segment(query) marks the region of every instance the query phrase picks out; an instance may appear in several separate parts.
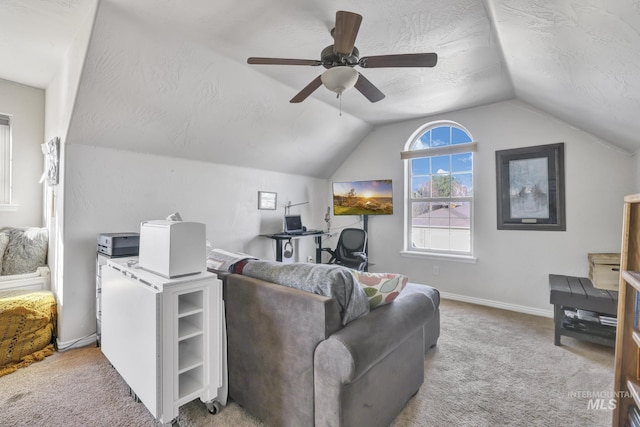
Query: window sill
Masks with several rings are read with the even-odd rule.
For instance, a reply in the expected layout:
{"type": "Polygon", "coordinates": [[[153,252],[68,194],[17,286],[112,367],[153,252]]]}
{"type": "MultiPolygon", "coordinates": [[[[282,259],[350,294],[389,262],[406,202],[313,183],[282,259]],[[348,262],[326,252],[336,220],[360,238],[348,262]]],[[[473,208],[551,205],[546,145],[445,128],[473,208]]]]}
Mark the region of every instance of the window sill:
{"type": "Polygon", "coordinates": [[[438,254],[436,253],[428,253],[413,251],[401,251],[400,254],[405,257],[426,259],[441,260],[468,263],[477,263],[477,258],[469,255],[438,254]]]}
{"type": "Polygon", "coordinates": [[[18,210],[19,205],[15,204],[0,204],[0,212],[14,212],[18,210]]]}

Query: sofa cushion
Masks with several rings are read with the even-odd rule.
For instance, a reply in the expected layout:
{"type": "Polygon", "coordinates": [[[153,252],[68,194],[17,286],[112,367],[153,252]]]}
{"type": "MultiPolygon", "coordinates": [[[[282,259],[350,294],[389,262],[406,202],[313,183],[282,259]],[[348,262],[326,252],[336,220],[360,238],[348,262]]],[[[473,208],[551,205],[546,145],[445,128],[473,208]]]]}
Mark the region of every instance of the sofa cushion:
{"type": "Polygon", "coordinates": [[[370,310],[392,302],[400,293],[405,287],[408,281],[408,277],[400,274],[386,273],[373,273],[358,271],[352,271],[353,275],[364,291],[369,301],[370,310]]]}
{"type": "Polygon", "coordinates": [[[2,265],[2,275],[11,275],[27,273],[36,271],[38,267],[46,265],[46,260],[48,244],[47,228],[7,228],[2,231],[10,238],[4,254],[2,265]]]}
{"type": "Polygon", "coordinates": [[[341,311],[342,324],[345,325],[350,322],[369,313],[369,304],[362,288],[357,284],[354,276],[350,274],[351,270],[343,266],[324,264],[296,263],[287,264],[273,261],[249,260],[242,269],[243,275],[302,290],[333,298],[337,301],[341,311]]]}

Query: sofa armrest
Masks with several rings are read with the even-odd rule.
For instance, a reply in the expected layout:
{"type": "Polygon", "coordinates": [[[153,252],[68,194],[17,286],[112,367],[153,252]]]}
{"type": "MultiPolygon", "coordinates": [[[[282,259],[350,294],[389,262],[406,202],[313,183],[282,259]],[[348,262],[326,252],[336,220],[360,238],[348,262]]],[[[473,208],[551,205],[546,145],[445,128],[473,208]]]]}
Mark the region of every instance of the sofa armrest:
{"type": "Polygon", "coordinates": [[[340,426],[363,425],[375,427],[389,426],[407,402],[417,391],[424,381],[424,333],[425,323],[433,319],[431,302],[425,294],[416,293],[374,310],[367,315],[352,322],[317,346],[314,359],[315,411],[315,426],[340,426]]]}
{"type": "Polygon", "coordinates": [[[241,275],[229,274],[224,277],[226,318],[228,350],[229,396],[249,412],[269,425],[298,427],[313,425],[314,396],[313,391],[313,355],[317,344],[342,327],[338,304],[331,298],[241,275]]]}
{"type": "Polygon", "coordinates": [[[432,303],[426,295],[416,294],[409,297],[396,300],[392,303],[378,308],[372,311],[367,315],[350,323],[319,344],[314,354],[314,367],[316,380],[325,378],[343,384],[354,381],[366,372],[380,360],[384,358],[400,345],[417,330],[422,330],[424,325],[432,315],[432,303]]]}

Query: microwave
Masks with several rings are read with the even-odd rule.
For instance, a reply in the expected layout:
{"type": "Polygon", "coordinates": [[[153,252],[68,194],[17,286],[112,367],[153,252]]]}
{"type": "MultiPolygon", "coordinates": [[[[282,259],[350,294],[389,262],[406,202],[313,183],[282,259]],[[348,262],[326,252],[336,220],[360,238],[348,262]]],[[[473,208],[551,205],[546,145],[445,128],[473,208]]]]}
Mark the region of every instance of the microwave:
{"type": "Polygon", "coordinates": [[[142,221],[140,229],[139,267],[166,278],[173,278],[206,272],[206,227],[203,223],[163,220],[142,221]]]}

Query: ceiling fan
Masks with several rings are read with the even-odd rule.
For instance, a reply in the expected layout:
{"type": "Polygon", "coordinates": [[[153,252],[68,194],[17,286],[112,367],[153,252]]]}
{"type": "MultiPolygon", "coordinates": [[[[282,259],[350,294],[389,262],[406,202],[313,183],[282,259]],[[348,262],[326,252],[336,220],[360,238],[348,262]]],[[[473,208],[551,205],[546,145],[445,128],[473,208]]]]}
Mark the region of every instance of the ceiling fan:
{"type": "Polygon", "coordinates": [[[323,49],[320,56],[320,60],[251,57],[246,61],[250,64],[273,65],[295,65],[322,66],[327,69],[324,73],[316,78],[291,99],[290,103],[298,103],[303,101],[320,86],[324,84],[329,90],[336,92],[338,97],[346,90],[354,86],[359,91],[371,102],[381,101],[385,96],[382,92],[360,73],[353,68],[357,65],[363,68],[406,67],[434,67],[437,63],[437,53],[397,54],[360,57],[358,49],[354,45],[362,19],[361,15],[345,11],[337,11],[336,16],[335,28],[331,31],[335,43],[323,49]]]}

